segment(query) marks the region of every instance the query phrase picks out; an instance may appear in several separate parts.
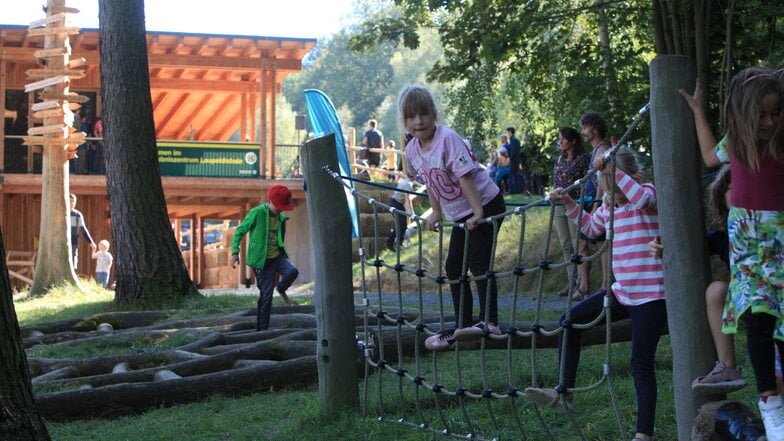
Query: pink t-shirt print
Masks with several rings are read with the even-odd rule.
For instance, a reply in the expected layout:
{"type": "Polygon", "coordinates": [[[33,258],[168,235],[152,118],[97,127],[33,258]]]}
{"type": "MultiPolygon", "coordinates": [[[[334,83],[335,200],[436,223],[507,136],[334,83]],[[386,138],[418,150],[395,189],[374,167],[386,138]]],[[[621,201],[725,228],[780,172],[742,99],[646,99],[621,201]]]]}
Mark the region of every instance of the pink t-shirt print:
{"type": "Polygon", "coordinates": [[[456,221],[472,214],[472,209],[459,184],[459,178],[471,173],[480,195],[482,205],[489,203],[500,191],[484,169],[479,166],[465,142],[455,131],[446,126],[437,125],[433,140],[423,154],[419,140],[414,137],[406,147],[406,153],[409,164],[409,170],[423,178],[427,186],[441,206],[445,218],[451,221],[456,221]]]}

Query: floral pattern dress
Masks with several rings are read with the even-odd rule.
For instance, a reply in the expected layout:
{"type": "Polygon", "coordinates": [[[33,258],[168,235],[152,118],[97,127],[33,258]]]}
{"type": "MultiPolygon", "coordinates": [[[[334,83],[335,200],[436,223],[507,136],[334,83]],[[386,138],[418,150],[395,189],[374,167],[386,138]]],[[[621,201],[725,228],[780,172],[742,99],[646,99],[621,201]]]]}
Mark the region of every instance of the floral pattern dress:
{"type": "MultiPolygon", "coordinates": [[[[730,243],[730,282],[724,309],[722,329],[724,333],[736,333],[740,317],[750,308],[753,313],[767,313],[778,317],[774,338],[784,341],[784,323],[782,319],[782,305],[784,301],[784,212],[780,211],[754,210],[737,207],[730,207],[728,218],[728,231],[730,243]]],[[[725,142],[720,142],[715,149],[716,156],[724,163],[730,162],[725,142]]]]}

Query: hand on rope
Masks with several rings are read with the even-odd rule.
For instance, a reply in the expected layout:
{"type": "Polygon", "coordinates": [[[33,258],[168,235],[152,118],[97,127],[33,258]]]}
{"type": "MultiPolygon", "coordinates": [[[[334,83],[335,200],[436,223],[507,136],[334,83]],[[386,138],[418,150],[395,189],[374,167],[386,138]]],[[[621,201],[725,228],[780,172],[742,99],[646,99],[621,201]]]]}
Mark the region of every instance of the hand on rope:
{"type": "Polygon", "coordinates": [[[440,230],[442,219],[443,221],[441,211],[433,210],[431,214],[428,216],[427,221],[428,227],[430,231],[436,232],[440,230]]]}

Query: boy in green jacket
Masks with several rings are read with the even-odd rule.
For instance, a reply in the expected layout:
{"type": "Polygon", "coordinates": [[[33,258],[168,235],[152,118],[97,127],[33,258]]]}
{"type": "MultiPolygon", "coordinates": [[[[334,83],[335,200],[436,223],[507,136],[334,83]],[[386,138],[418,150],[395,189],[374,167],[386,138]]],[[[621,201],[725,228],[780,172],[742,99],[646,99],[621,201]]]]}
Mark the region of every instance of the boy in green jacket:
{"type": "Polygon", "coordinates": [[[268,192],[268,202],[252,209],[237,228],[233,237],[231,263],[232,269],[239,261],[240,243],[245,234],[250,232],[246,264],[253,268],[260,293],[260,297],[257,304],[257,330],[266,330],[269,326],[274,282],[276,274],[280,274],[281,278],[277,286],[277,290],[286,305],[292,304],[285,292],[298,276],[299,271],[289,260],[284,245],[286,216],[281,212],[295,209],[290,190],[282,185],[273,185],[268,192]]]}

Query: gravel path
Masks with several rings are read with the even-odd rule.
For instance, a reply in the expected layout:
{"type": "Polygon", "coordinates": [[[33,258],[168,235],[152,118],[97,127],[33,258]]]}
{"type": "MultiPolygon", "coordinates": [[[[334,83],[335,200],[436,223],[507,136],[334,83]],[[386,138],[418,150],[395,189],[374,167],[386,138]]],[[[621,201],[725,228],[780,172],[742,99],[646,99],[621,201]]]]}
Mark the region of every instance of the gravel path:
{"type": "MultiPolygon", "coordinates": [[[[567,299],[550,294],[543,299],[542,310],[563,311],[567,304],[567,299]]],[[[247,288],[212,290],[199,290],[204,294],[232,294],[257,296],[259,291],[256,287],[247,288]]],[[[309,298],[313,296],[312,284],[292,286],[287,292],[290,298],[294,300],[298,298],[309,298]]],[[[531,295],[519,296],[517,301],[518,309],[533,310],[536,306],[536,297],[531,295]]],[[[437,308],[439,302],[437,293],[423,295],[424,306],[430,308],[437,308]]],[[[500,294],[498,301],[500,309],[511,309],[513,305],[512,295],[500,294]]],[[[382,298],[387,306],[397,305],[398,297],[396,293],[384,293],[382,298]]],[[[403,294],[403,304],[408,305],[417,305],[419,295],[413,294],[403,294]]],[[[368,292],[367,296],[372,304],[377,304],[378,296],[376,292],[368,292]]],[[[451,297],[447,291],[444,295],[445,306],[451,311],[451,297]]],[[[354,296],[356,305],[362,304],[362,293],[357,291],[354,296]]],[[[476,293],[474,293],[475,301],[475,309],[479,309],[476,300],[476,293]]]]}

